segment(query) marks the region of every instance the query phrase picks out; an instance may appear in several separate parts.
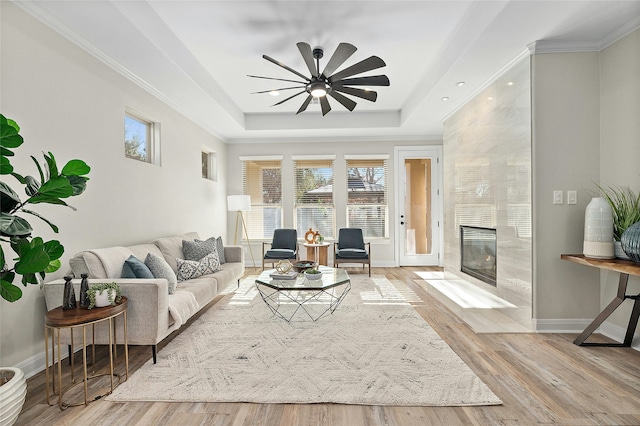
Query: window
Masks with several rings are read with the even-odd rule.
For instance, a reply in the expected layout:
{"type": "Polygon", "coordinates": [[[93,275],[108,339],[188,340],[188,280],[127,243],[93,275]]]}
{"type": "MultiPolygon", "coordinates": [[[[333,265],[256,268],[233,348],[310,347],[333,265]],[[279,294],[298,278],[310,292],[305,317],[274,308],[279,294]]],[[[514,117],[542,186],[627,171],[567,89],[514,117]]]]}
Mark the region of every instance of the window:
{"type": "Polygon", "coordinates": [[[216,153],[205,148],[204,147],[201,154],[202,156],[202,177],[213,181],[217,181],[217,155],[216,153]]]}
{"type": "Polygon", "coordinates": [[[345,156],[347,171],[347,227],[361,228],[365,238],[388,238],[388,232],[387,164],[388,160],[379,156],[345,156]]]}
{"type": "Polygon", "coordinates": [[[126,112],[124,119],[124,135],[125,157],[154,164],[159,164],[159,149],[156,149],[159,142],[159,124],[143,118],[140,115],[126,112]]]}
{"type": "Polygon", "coordinates": [[[298,235],[304,235],[310,228],[318,231],[326,238],[335,238],[335,210],[333,189],[334,179],[334,159],[325,157],[302,158],[294,157],[294,187],[295,191],[294,204],[296,227],[298,235]]]}
{"type": "Polygon", "coordinates": [[[249,239],[270,240],[275,229],[282,228],[282,196],[281,169],[282,157],[267,157],[253,158],[241,157],[243,177],[243,194],[251,196],[251,210],[246,212],[244,216],[249,239]]]}

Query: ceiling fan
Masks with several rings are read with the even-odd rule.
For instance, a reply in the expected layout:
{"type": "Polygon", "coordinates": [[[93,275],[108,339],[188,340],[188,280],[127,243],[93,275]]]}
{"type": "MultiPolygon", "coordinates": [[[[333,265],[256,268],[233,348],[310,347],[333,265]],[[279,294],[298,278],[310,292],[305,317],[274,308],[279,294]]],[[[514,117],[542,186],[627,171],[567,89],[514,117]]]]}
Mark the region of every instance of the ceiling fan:
{"type": "Polygon", "coordinates": [[[327,95],[332,97],[351,112],[355,107],[357,103],[343,94],[343,93],[373,102],[377,100],[377,93],[367,88],[371,86],[390,86],[388,76],[381,75],[346,78],[386,66],[383,60],[376,56],[372,56],[338,72],[334,73],[358,48],[348,43],[340,43],[322,72],[320,72],[320,59],[324,56],[323,48],[316,48],[312,50],[309,44],[301,41],[297,45],[310,73],[310,78],[265,54],[263,58],[283,68],[300,77],[304,81],[249,75],[249,77],[298,83],[303,85],[256,92],[252,94],[272,93],[276,91],[299,89],[304,89],[272,106],[276,106],[307,92],[308,95],[296,114],[304,112],[315,97],[319,100],[323,117],[331,110],[327,95]],[[364,89],[350,86],[366,86],[364,89]]]}

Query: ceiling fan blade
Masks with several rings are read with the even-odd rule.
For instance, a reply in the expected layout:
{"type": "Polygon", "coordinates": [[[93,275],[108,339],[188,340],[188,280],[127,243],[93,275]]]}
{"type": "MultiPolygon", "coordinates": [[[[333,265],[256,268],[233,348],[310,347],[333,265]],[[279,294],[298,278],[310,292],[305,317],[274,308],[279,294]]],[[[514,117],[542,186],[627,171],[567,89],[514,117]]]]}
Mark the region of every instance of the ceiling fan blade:
{"type": "Polygon", "coordinates": [[[258,94],[269,93],[275,91],[289,90],[303,88],[306,86],[295,86],[293,87],[289,87],[274,89],[263,91],[253,92],[250,94],[258,94]]]}
{"type": "Polygon", "coordinates": [[[350,111],[353,111],[357,104],[352,100],[341,94],[336,91],[333,91],[329,92],[330,97],[331,96],[335,99],[346,108],[350,111]]]}
{"type": "Polygon", "coordinates": [[[343,92],[344,93],[364,99],[373,102],[377,101],[377,92],[373,91],[369,91],[361,89],[349,87],[338,86],[334,86],[333,91],[343,92]]]}
{"type": "Polygon", "coordinates": [[[330,105],[325,95],[321,97],[319,97],[320,105],[321,103],[322,114],[323,116],[327,114],[331,109],[330,105]]]}
{"type": "Polygon", "coordinates": [[[286,79],[276,78],[260,76],[252,75],[246,75],[249,77],[255,78],[272,80],[283,81],[289,82],[306,84],[306,82],[304,81],[298,81],[286,79]]]}
{"type": "Polygon", "coordinates": [[[344,79],[337,81],[333,82],[332,86],[338,85],[345,86],[390,86],[390,81],[386,75],[377,75],[375,76],[371,76],[357,77],[348,79],[344,79]]]}
{"type": "Polygon", "coordinates": [[[386,66],[386,65],[382,59],[376,56],[372,56],[355,64],[329,77],[328,80],[330,82],[338,81],[346,77],[365,72],[386,66]]]}
{"type": "Polygon", "coordinates": [[[325,77],[330,75],[346,61],[357,49],[356,47],[348,43],[340,43],[333,54],[322,73],[325,77]]]}
{"type": "Polygon", "coordinates": [[[297,93],[277,103],[271,106],[276,106],[281,104],[303,93],[305,93],[307,92],[303,90],[303,91],[297,93]]]}
{"type": "Polygon", "coordinates": [[[313,97],[312,95],[308,95],[308,96],[299,109],[296,113],[296,115],[306,110],[306,109],[310,103],[313,97]]]}
{"type": "Polygon", "coordinates": [[[310,73],[313,77],[318,77],[318,72],[311,48],[309,44],[304,42],[298,42],[297,46],[307,66],[310,73]]]}
{"type": "MultiPolygon", "coordinates": [[[[293,69],[278,61],[266,55],[263,55],[263,58],[287,70],[297,75],[307,81],[310,81],[310,79],[302,74],[293,69]]],[[[354,74],[350,74],[348,75],[352,75],[354,74]]]]}

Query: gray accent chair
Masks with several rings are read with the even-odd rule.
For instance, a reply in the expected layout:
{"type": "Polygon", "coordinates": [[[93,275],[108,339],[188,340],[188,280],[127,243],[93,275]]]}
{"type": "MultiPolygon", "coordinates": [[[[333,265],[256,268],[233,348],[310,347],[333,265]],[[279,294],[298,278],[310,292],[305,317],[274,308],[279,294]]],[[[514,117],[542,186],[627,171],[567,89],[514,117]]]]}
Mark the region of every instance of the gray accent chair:
{"type": "Polygon", "coordinates": [[[362,228],[340,228],[338,236],[338,241],[334,243],[334,267],[338,267],[340,263],[363,263],[363,270],[365,265],[369,265],[368,269],[369,277],[371,276],[371,269],[370,242],[364,243],[362,228]]]}
{"type": "Polygon", "coordinates": [[[291,260],[297,260],[299,252],[298,253],[297,229],[276,229],[271,243],[267,242],[262,242],[262,251],[263,255],[262,262],[262,269],[265,270],[265,263],[271,263],[272,267],[277,262],[284,259],[291,260]],[[267,246],[271,247],[267,250],[267,246]]]}

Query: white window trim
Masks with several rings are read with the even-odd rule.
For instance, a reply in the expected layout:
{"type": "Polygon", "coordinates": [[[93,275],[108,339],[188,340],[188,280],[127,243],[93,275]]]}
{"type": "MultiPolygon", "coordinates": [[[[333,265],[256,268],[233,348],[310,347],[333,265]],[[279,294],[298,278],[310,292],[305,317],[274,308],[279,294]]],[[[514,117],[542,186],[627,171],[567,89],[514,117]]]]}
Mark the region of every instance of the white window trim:
{"type": "Polygon", "coordinates": [[[208,147],[203,145],[200,152],[207,154],[209,158],[208,171],[208,176],[203,178],[214,182],[218,182],[218,156],[216,151],[208,147]]]}
{"type": "Polygon", "coordinates": [[[151,141],[147,141],[148,157],[148,161],[143,161],[146,163],[161,166],[160,131],[161,123],[147,115],[129,107],[125,107],[124,115],[139,121],[148,123],[150,126],[150,137],[151,141]]]}

